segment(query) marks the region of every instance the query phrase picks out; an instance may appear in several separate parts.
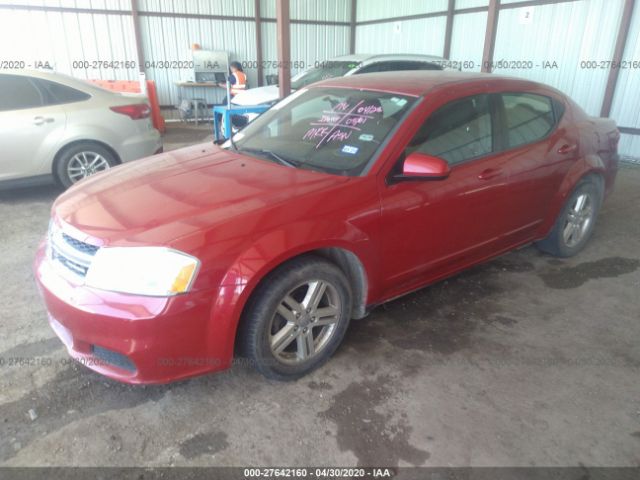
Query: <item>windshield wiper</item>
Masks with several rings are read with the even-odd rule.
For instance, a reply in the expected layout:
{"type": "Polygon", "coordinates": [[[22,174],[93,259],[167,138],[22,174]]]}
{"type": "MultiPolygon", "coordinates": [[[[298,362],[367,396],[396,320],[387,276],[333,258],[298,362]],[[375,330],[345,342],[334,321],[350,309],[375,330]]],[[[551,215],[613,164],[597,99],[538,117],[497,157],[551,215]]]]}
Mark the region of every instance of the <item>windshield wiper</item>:
{"type": "Polygon", "coordinates": [[[233,132],[233,130],[229,139],[230,145],[233,150],[237,152],[238,150],[238,148],[234,141],[233,136],[234,136],[233,132]]]}
{"type": "Polygon", "coordinates": [[[246,148],[239,151],[256,154],[270,157],[270,158],[275,160],[281,164],[293,168],[299,168],[303,162],[298,161],[290,159],[285,159],[280,155],[270,150],[264,149],[258,149],[246,148]]]}

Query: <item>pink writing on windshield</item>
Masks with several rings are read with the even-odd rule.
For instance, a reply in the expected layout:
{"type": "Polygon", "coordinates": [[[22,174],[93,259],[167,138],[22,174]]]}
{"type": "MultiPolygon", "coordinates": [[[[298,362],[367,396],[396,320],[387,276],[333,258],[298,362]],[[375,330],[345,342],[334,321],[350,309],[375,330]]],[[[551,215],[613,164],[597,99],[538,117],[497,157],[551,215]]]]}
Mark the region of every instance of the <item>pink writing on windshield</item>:
{"type": "Polygon", "coordinates": [[[351,131],[345,131],[338,129],[333,129],[329,127],[315,127],[308,130],[304,135],[303,140],[310,140],[321,139],[321,143],[323,141],[330,142],[335,141],[342,142],[348,139],[351,135],[351,131]]]}
{"type": "Polygon", "coordinates": [[[361,131],[361,127],[384,112],[379,104],[365,104],[362,99],[354,105],[346,101],[342,101],[334,106],[331,111],[324,111],[320,118],[310,124],[310,127],[303,136],[303,140],[319,140],[315,148],[319,148],[323,145],[333,142],[344,142],[350,138],[353,131],[361,131]]]}

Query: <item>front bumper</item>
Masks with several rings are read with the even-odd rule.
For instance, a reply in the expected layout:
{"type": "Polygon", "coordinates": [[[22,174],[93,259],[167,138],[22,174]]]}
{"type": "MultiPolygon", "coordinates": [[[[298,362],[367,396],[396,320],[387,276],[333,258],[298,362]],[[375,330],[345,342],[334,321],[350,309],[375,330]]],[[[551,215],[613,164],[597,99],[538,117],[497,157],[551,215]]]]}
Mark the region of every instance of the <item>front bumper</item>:
{"type": "Polygon", "coordinates": [[[230,360],[222,355],[218,355],[210,340],[210,319],[214,292],[194,292],[173,297],[146,297],[108,292],[73,284],[70,280],[64,278],[46,257],[43,244],[37,252],[35,263],[35,277],[47,309],[51,326],[66,346],[70,355],[89,368],[116,380],[128,383],[165,383],[205,373],[229,368],[230,360]]]}

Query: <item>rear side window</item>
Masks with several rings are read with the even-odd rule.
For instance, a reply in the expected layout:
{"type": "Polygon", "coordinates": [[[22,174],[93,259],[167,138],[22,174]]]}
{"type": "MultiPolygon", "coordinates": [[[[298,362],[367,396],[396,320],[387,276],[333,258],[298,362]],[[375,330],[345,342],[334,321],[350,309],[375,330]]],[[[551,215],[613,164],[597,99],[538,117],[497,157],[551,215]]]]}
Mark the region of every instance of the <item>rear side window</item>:
{"type": "Polygon", "coordinates": [[[442,66],[434,63],[424,62],[412,62],[414,67],[410,69],[414,70],[443,70],[442,66]]]}
{"type": "Polygon", "coordinates": [[[355,74],[362,74],[379,72],[383,71],[382,69],[384,65],[383,63],[376,63],[368,65],[367,65],[355,72],[355,74]]]}
{"type": "Polygon", "coordinates": [[[72,103],[83,101],[92,97],[88,94],[73,88],[52,81],[41,79],[35,79],[40,87],[45,92],[45,101],[47,105],[52,105],[72,103]]]}
{"type": "Polygon", "coordinates": [[[503,101],[506,127],[506,136],[507,148],[512,148],[537,141],[547,136],[554,128],[556,123],[552,99],[541,95],[525,93],[509,93],[501,95],[503,101]]]}
{"type": "Polygon", "coordinates": [[[44,104],[44,100],[43,96],[29,77],[17,75],[0,75],[0,111],[19,110],[39,107],[44,104]]]}
{"type": "Polygon", "coordinates": [[[416,151],[445,159],[451,166],[465,161],[491,153],[493,149],[492,134],[492,126],[488,95],[484,94],[464,98],[450,103],[440,108],[430,116],[409,145],[407,153],[412,153],[416,151]]]}
{"type": "Polygon", "coordinates": [[[443,69],[439,65],[427,62],[411,61],[390,61],[386,62],[382,62],[369,65],[364,67],[356,73],[359,74],[381,72],[406,71],[415,70],[439,70],[443,69]]]}

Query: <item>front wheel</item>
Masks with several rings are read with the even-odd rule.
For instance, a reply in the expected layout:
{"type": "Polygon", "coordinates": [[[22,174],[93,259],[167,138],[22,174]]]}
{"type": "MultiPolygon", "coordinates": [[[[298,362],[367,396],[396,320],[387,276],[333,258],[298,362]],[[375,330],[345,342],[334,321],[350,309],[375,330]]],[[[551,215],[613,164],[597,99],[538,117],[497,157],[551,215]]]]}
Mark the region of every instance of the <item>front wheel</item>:
{"type": "Polygon", "coordinates": [[[350,320],[352,300],[351,289],[345,276],[339,268],[321,258],[309,256],[288,262],[269,275],[255,291],[244,315],[239,338],[243,352],[259,372],[269,378],[280,380],[294,380],[312,371],[327,361],[342,341],[350,320]]]}
{"type": "Polygon", "coordinates": [[[592,177],[588,177],[580,182],[566,203],[549,235],[537,244],[538,248],[547,253],[560,257],[569,257],[575,255],[583,249],[593,232],[602,201],[603,195],[601,184],[598,180],[592,177]]]}

